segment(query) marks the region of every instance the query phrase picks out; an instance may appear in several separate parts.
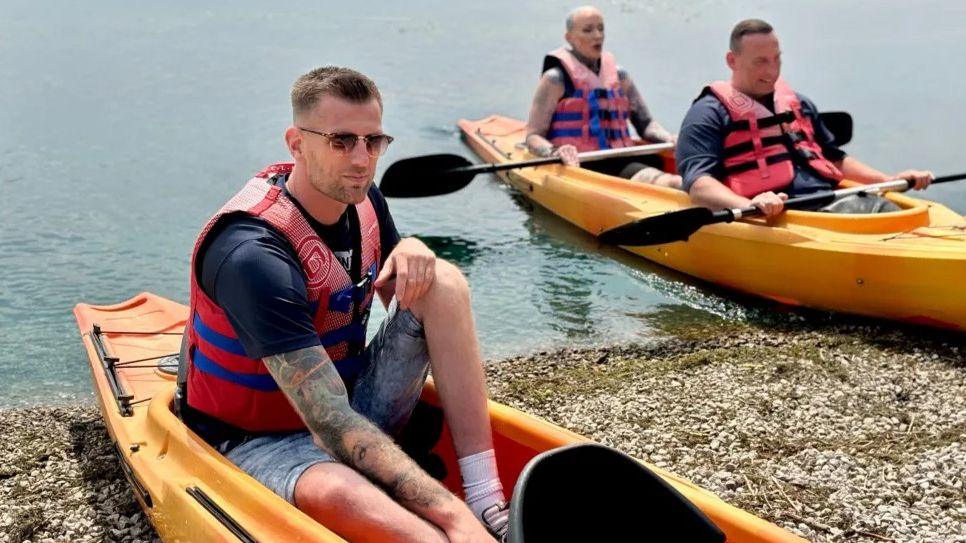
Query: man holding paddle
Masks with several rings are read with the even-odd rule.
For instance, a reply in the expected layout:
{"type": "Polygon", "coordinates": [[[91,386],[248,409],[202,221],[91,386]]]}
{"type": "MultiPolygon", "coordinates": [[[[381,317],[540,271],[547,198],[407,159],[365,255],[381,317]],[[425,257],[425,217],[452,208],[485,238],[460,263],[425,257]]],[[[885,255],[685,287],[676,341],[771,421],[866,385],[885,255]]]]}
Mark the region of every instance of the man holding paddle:
{"type": "Polygon", "coordinates": [[[484,377],[465,278],[456,267],[439,259],[416,238],[400,239],[383,198],[373,182],[377,161],[393,139],[382,131],[382,100],[376,85],[364,75],[346,68],[324,67],[301,76],[292,88],[293,123],[283,135],[295,164],[275,164],[256,176],[210,220],[196,242],[191,271],[191,321],[186,330],[186,381],[179,404],[184,421],[238,467],[342,537],[354,541],[483,542],[506,536],[508,515],[493,448],[484,377]],[[415,463],[393,441],[410,418],[430,366],[459,461],[466,501],[461,501],[415,463]],[[388,305],[388,317],[368,346],[364,345],[369,308],[375,293],[388,305]]]}
{"type": "MultiPolygon", "coordinates": [[[[703,90],[690,109],[683,122],[676,151],[677,165],[683,177],[683,186],[696,204],[713,209],[727,209],[754,206],[768,217],[781,213],[787,196],[796,196],[831,190],[844,178],[867,184],[905,178],[919,189],[925,189],[934,178],[930,171],[906,170],[890,176],[848,156],[837,147],[832,133],[824,126],[813,103],[790,88],[780,77],[781,53],[778,38],[769,24],[756,18],[738,22],[732,32],[726,61],[733,74],[731,80],[714,82],[703,90]]],[[[859,194],[839,199],[821,210],[842,213],[870,213],[897,210],[898,206],[881,197],[859,194]]]]}
{"type": "MultiPolygon", "coordinates": [[[[674,142],[676,138],[653,118],[641,94],[627,72],[619,67],[610,52],[603,50],[604,22],[601,12],[594,7],[586,6],[574,10],[567,16],[565,39],[569,46],[552,51],[544,58],[542,75],[534,96],[528,120],[526,142],[531,153],[541,157],[560,156],[567,166],[580,166],[579,152],[626,147],[633,145],[628,129],[628,120],[642,137],[654,142],[674,142]]],[[[657,185],[680,188],[681,177],[638,163],[601,161],[589,168],[657,185]]]]}

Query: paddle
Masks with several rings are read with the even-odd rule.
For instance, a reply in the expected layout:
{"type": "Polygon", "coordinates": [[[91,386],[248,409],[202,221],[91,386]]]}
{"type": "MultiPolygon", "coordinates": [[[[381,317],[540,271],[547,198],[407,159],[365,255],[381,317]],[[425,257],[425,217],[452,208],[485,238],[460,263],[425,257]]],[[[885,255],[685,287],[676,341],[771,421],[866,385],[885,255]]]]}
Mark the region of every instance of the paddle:
{"type": "MultiPolygon", "coordinates": [[[[477,174],[558,163],[562,163],[562,158],[558,156],[496,164],[484,164],[474,165],[461,156],[450,154],[436,154],[403,159],[392,164],[383,175],[380,185],[380,190],[385,197],[421,197],[441,195],[457,191],[469,184],[477,174]]],[[[581,163],[612,158],[649,155],[673,148],[671,143],[654,144],[587,152],[578,154],[581,163]]]]}
{"type": "Polygon", "coordinates": [[[515,484],[510,505],[508,543],[532,543],[550,541],[677,541],[692,543],[723,543],[725,535],[705,514],[668,483],[641,463],[617,450],[597,444],[585,443],[550,450],[535,457],[524,467],[515,484]]]}
{"type": "MultiPolygon", "coordinates": [[[[763,215],[757,207],[749,207],[716,211],[701,207],[695,207],[644,218],[603,232],[599,236],[600,241],[604,243],[628,246],[639,246],[654,245],[687,240],[691,234],[706,225],[732,222],[743,217],[763,215]]],[[[787,200],[784,204],[784,209],[794,209],[819,206],[830,203],[846,196],[863,193],[874,194],[889,191],[905,191],[912,186],[905,178],[886,182],[830,191],[826,191],[787,200]]],[[[932,183],[942,183],[966,179],[966,173],[935,178],[932,183]]]]}

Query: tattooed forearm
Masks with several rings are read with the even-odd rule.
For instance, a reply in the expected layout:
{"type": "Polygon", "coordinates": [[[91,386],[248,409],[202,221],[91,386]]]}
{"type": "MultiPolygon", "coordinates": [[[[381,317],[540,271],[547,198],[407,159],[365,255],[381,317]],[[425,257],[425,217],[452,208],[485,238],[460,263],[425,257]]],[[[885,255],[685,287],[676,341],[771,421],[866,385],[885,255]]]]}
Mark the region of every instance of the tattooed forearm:
{"type": "Polygon", "coordinates": [[[402,505],[428,519],[433,521],[432,508],[456,498],[421,469],[386,435],[370,422],[351,408],[346,389],[335,367],[322,347],[312,347],[264,358],[264,362],[280,388],[294,405],[313,434],[317,445],[347,465],[352,467],[383,488],[402,505]]]}
{"type": "Polygon", "coordinates": [[[653,119],[644,99],[634,83],[629,76],[625,75],[622,79],[629,105],[630,121],[640,135],[643,137],[648,127],[652,123],[653,119]]]}
{"type": "Polygon", "coordinates": [[[672,141],[673,137],[661,124],[654,120],[644,99],[629,75],[622,71],[621,78],[629,103],[630,117],[630,121],[640,136],[651,141],[662,142],[672,141]]]}
{"type": "Polygon", "coordinates": [[[671,142],[674,138],[672,134],[667,130],[656,120],[652,120],[645,132],[642,136],[650,141],[661,142],[671,142]]]}
{"type": "Polygon", "coordinates": [[[549,131],[553,115],[558,103],[563,96],[564,90],[563,77],[559,69],[553,68],[543,74],[536,90],[529,115],[526,130],[527,135],[526,142],[531,153],[541,156],[548,156],[554,148],[546,138],[549,131]]]}

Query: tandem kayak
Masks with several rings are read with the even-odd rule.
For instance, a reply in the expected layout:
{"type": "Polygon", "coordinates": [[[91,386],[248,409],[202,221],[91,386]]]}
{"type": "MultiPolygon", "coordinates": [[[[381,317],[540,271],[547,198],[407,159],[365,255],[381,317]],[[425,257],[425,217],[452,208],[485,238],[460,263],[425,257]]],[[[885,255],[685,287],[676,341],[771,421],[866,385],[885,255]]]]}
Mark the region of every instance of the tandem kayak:
{"type": "MultiPolygon", "coordinates": [[[[790,305],[881,318],[966,332],[966,289],[961,278],[966,277],[966,218],[942,205],[891,192],[885,196],[903,208],[899,211],[864,215],[851,215],[790,210],[771,220],[757,218],[708,226],[695,232],[687,242],[624,248],[656,263],[726,288],[790,305]]],[[[557,164],[502,171],[498,176],[529,199],[593,235],[636,220],[694,206],[685,192],[636,182],[587,170],[557,164]]],[[[484,162],[499,163],[533,158],[525,148],[525,122],[501,116],[491,116],[478,121],[463,120],[458,123],[466,142],[484,162]]],[[[662,155],[666,171],[674,171],[673,155],[662,155]]]]}
{"type": "MultiPolygon", "coordinates": [[[[188,312],[187,306],[144,292],[120,304],[105,306],[78,304],[73,310],[88,354],[96,395],[122,468],[139,503],[163,540],[170,541],[277,541],[334,542],[343,540],[249,477],[190,430],[171,411],[177,369],[171,365],[171,356],[178,352],[188,312]]],[[[503,488],[513,488],[530,460],[557,448],[587,442],[586,438],[507,406],[491,401],[489,407],[503,488]]],[[[461,492],[459,472],[449,434],[439,409],[435,389],[429,381],[405,434],[399,439],[404,449],[457,495],[461,492]]],[[[697,507],[732,543],[803,542],[804,540],[764,520],[732,506],[690,482],[646,463],[653,473],[697,507]]],[[[650,503],[631,488],[623,488],[622,499],[639,500],[633,509],[646,518],[650,503]]],[[[643,532],[629,539],[647,541],[654,535],[643,532]]],[[[556,511],[552,518],[568,523],[556,511]]]]}

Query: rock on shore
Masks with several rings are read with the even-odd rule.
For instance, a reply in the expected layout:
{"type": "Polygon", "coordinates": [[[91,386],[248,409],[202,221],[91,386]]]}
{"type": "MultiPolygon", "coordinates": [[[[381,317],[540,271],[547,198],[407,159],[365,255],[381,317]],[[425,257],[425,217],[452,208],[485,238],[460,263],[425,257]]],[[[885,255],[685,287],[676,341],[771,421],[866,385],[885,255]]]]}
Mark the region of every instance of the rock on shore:
{"type": "Polygon", "coordinates": [[[108,541],[147,542],[157,539],[135,500],[115,458],[112,445],[98,410],[93,404],[87,405],[8,410],[0,411],[0,427],[4,428],[0,446],[0,541],[13,543],[67,541],[93,542],[108,541]]]}
{"type": "MultiPolygon", "coordinates": [[[[538,353],[487,364],[491,396],[693,480],[725,500],[816,542],[966,542],[966,347],[962,337],[874,326],[785,324],[764,326],[720,322],[712,325],[665,330],[666,336],[649,344],[538,353]]],[[[153,541],[157,536],[139,509],[113,455],[112,446],[95,405],[0,410],[3,437],[0,450],[0,541],[153,541]]]]}
{"type": "Polygon", "coordinates": [[[646,345],[602,349],[561,351],[502,361],[489,367],[493,397],[685,477],[736,505],[814,541],[915,542],[966,542],[966,346],[962,337],[859,326],[809,327],[786,324],[764,328],[724,323],[704,328],[671,330],[672,338],[646,345]]]}

